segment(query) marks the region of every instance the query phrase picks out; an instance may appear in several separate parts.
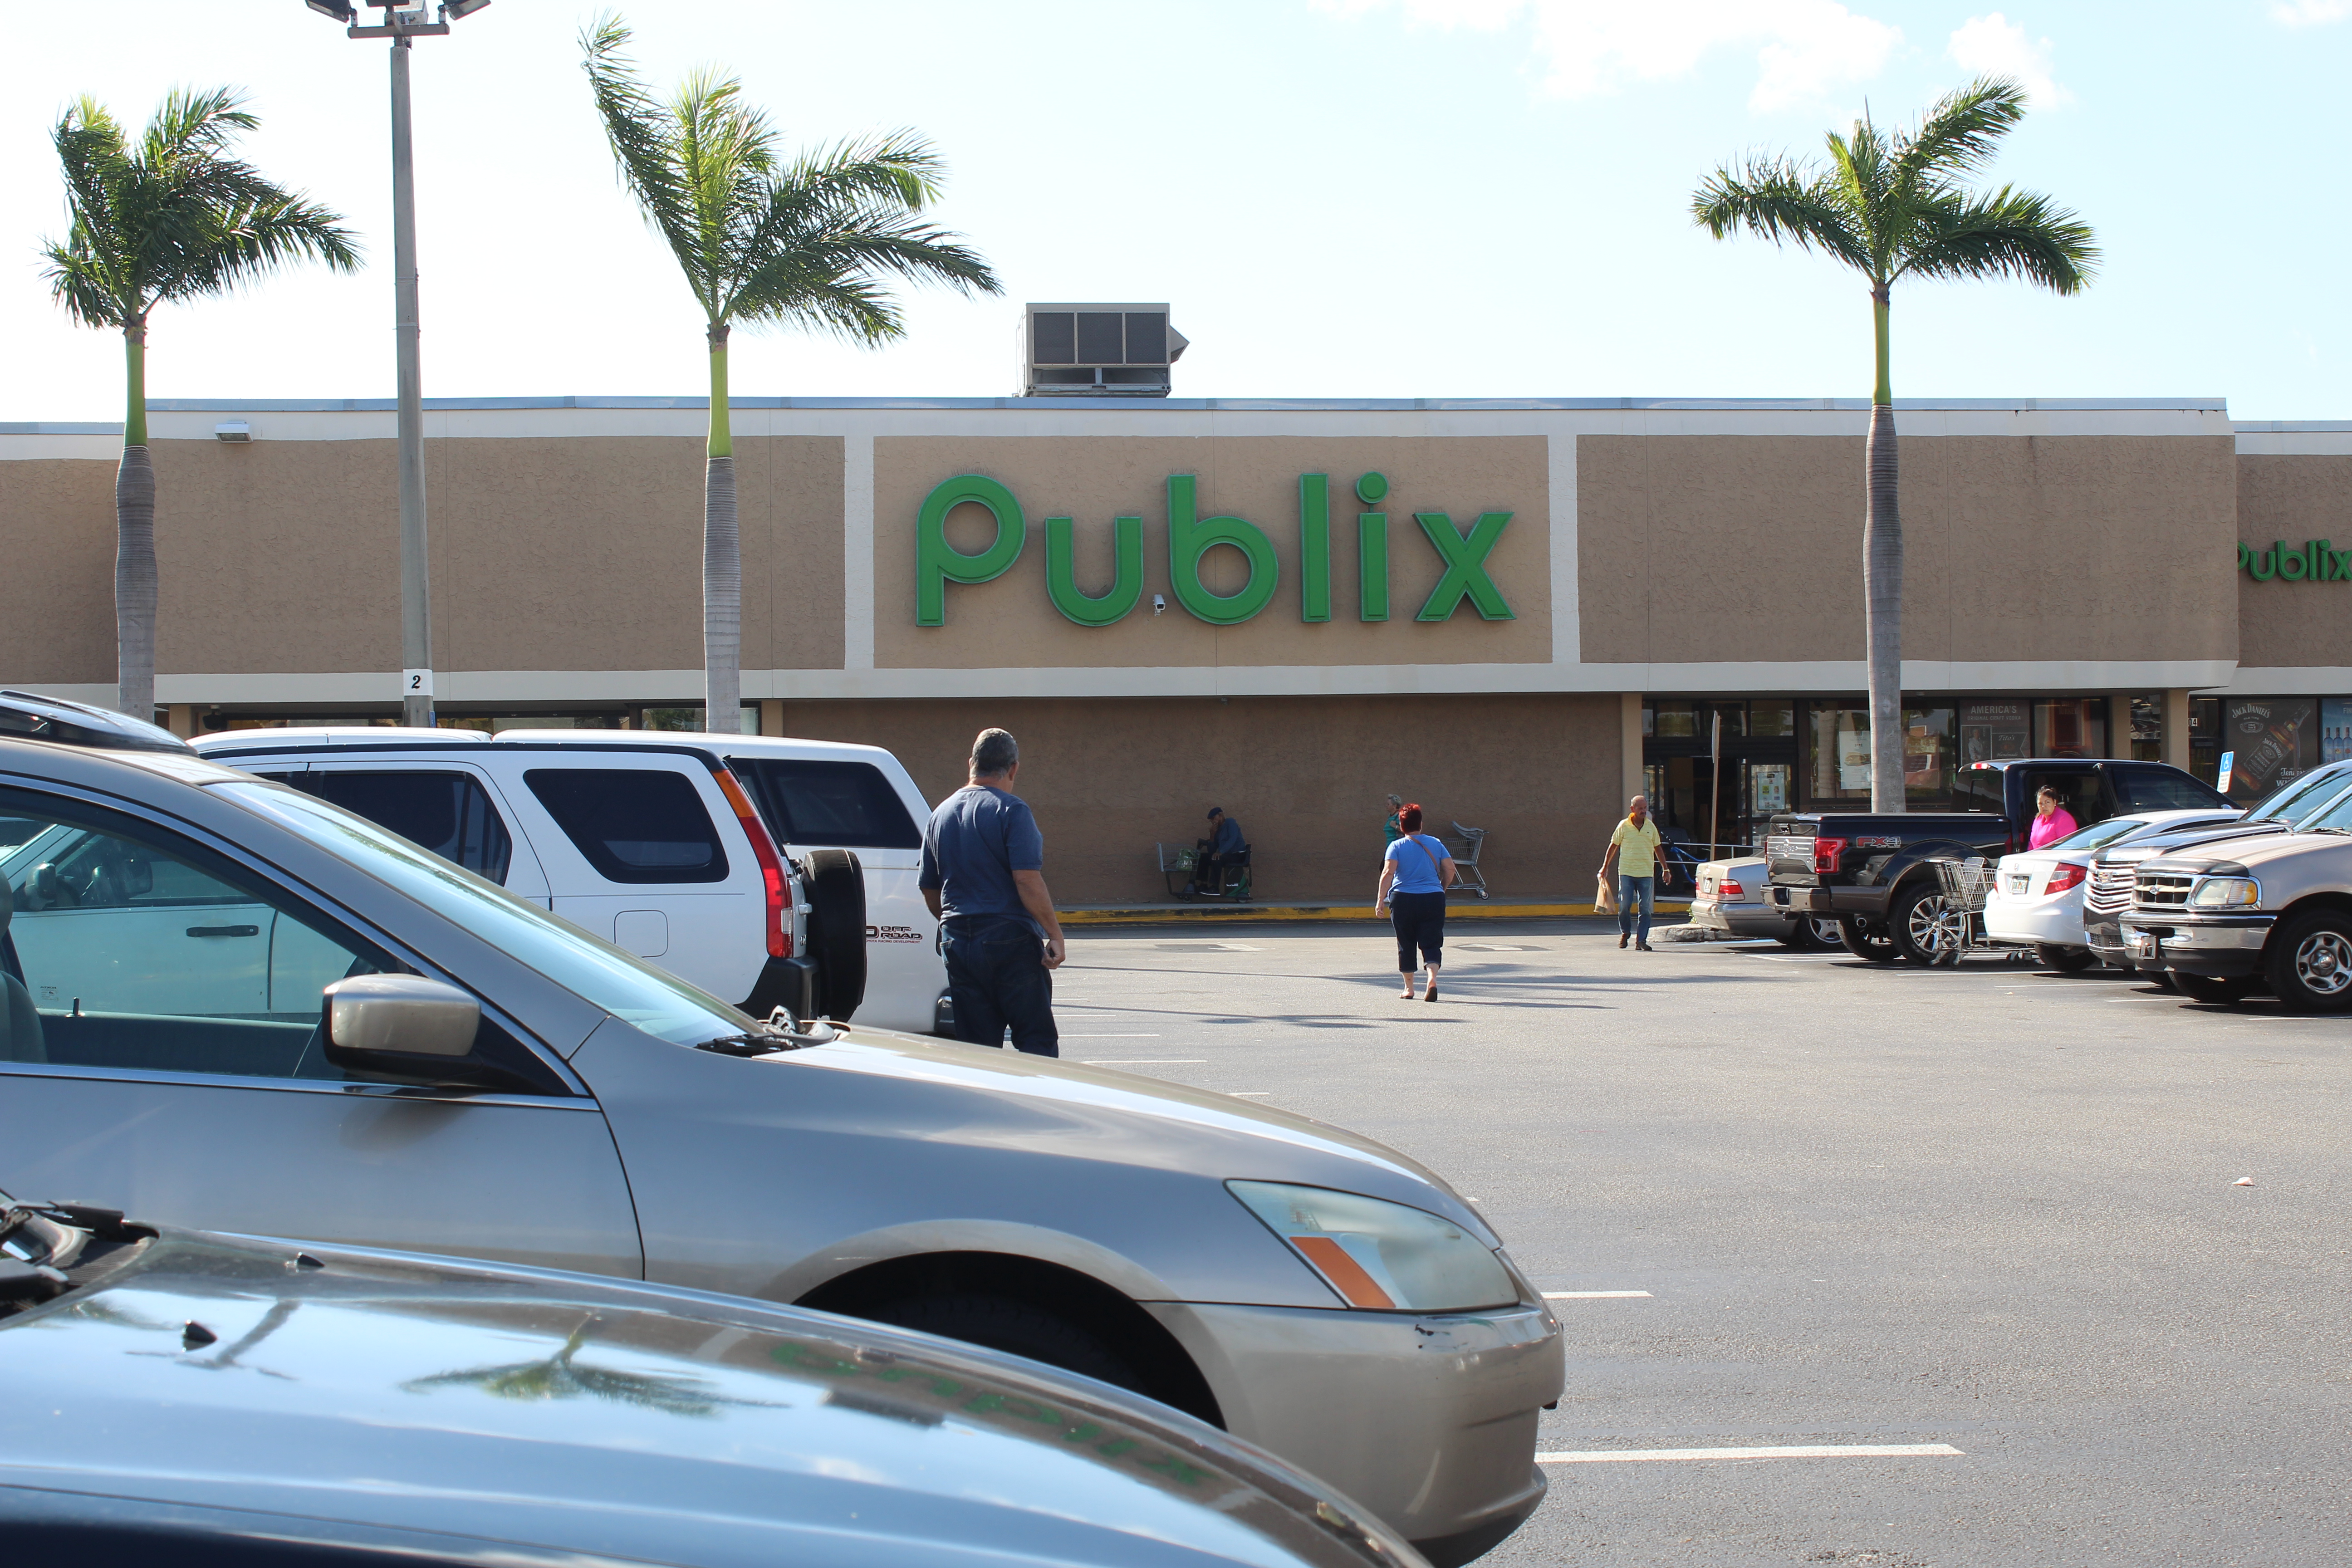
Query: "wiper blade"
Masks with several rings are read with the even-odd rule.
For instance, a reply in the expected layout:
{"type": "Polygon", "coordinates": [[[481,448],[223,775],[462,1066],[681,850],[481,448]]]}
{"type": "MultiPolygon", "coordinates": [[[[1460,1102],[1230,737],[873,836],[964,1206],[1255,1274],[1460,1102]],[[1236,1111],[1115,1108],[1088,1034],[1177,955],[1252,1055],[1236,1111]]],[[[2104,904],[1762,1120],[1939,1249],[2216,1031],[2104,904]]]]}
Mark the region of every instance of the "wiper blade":
{"type": "Polygon", "coordinates": [[[793,1028],[764,1028],[695,1043],[694,1048],[734,1057],[758,1057],[811,1047],[834,1042],[839,1036],[828,1024],[813,1023],[793,1028]]]}

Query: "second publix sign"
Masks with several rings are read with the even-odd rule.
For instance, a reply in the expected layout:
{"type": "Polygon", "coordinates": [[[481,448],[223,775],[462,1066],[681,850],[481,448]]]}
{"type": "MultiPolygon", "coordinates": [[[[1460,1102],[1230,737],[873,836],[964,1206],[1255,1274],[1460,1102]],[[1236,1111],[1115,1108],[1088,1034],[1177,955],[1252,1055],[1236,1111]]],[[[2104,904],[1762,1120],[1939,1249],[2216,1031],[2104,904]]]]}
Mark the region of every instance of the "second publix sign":
{"type": "MultiPolygon", "coordinates": [[[[1231,626],[1248,621],[1268,606],[1280,585],[1277,556],[1265,530],[1237,516],[1198,517],[1195,475],[1171,473],[1165,481],[1167,563],[1176,603],[1211,626],[1231,626]],[[1250,566],[1246,584],[1231,595],[1213,593],[1200,580],[1200,563],[1219,544],[1239,549],[1250,566]]],[[[985,476],[966,473],[934,486],[919,510],[917,534],[917,625],[944,626],[947,584],[979,584],[1003,575],[1020,558],[1027,537],[1025,512],[1008,486],[985,476]],[[945,538],[946,519],[955,506],[980,505],[993,516],[996,531],[992,543],[973,554],[956,550],[945,538]]],[[[1486,569],[1487,557],[1514,515],[1507,510],[1482,513],[1465,531],[1444,512],[1414,512],[1413,521],[1446,569],[1413,618],[1421,622],[1445,622],[1465,598],[1486,621],[1513,620],[1514,613],[1486,569]]],[[[1115,573],[1108,591],[1096,596],[1080,592],[1075,580],[1072,518],[1050,517],[1044,521],[1047,595],[1061,615],[1080,626],[1105,628],[1136,609],[1143,589],[1143,519],[1130,514],[1113,519],[1115,573]]],[[[1330,502],[1328,474],[1305,472],[1297,479],[1301,620],[1320,623],[1331,619],[1330,502]]],[[[1358,618],[1368,623],[1390,619],[1389,517],[1377,510],[1358,512],[1358,618]]],[[[1371,471],[1356,479],[1355,496],[1366,508],[1377,508],[1390,489],[1384,475],[1371,471]]]]}
{"type": "Polygon", "coordinates": [[[2289,550],[2281,541],[2267,549],[2256,550],[2241,541],[2237,547],[2238,567],[2260,582],[2276,578],[2287,581],[2352,581],[2352,551],[2336,552],[2330,540],[2309,541],[2299,550],[2289,550]]]}

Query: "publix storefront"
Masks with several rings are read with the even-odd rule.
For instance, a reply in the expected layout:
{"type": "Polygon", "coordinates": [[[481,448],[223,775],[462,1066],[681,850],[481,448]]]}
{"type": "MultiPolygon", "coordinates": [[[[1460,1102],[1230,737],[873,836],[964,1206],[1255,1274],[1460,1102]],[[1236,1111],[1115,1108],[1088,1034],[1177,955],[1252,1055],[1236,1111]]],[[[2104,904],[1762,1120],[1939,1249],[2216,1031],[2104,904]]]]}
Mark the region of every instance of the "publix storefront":
{"type": "MultiPolygon", "coordinates": [[[[1859,542],[1864,407],[1851,403],[1638,400],[1322,402],[744,400],[736,404],[748,726],[891,745],[935,795],[953,784],[972,731],[1000,722],[1020,735],[1057,892],[1072,902],[1152,897],[1154,841],[1189,842],[1212,803],[1243,821],[1269,896],[1369,895],[1390,791],[1491,833],[1486,864],[1498,893],[1557,895],[1586,884],[1623,795],[1646,787],[1673,831],[1738,841],[1769,810],[1867,798],[1859,542]]],[[[1907,784],[1916,805],[1943,804],[1968,759],[2049,752],[2163,755],[2205,770],[2234,749],[2239,793],[2352,747],[2352,429],[2234,425],[2218,402],[2024,401],[1902,406],[1907,784]]],[[[677,725],[699,690],[700,405],[690,400],[555,398],[432,405],[427,420],[437,683],[446,722],[677,725]]],[[[394,430],[387,405],[159,404],[153,420],[163,579],[158,699],[178,728],[392,716],[398,676],[394,430]]],[[[111,678],[111,432],[99,426],[0,426],[0,681],[106,700],[111,678]]]]}

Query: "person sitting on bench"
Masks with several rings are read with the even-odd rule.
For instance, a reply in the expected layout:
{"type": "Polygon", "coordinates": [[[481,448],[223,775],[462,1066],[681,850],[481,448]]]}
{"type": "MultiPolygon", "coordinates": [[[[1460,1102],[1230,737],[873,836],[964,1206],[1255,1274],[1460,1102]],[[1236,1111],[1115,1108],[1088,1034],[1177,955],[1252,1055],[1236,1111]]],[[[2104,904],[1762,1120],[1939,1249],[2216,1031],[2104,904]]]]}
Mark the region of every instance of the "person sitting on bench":
{"type": "Polygon", "coordinates": [[[1246,848],[1239,823],[1227,816],[1220,806],[1213,806],[1207,815],[1211,837],[1197,842],[1194,879],[1188,890],[1213,897],[1223,895],[1225,875],[1246,848]]]}

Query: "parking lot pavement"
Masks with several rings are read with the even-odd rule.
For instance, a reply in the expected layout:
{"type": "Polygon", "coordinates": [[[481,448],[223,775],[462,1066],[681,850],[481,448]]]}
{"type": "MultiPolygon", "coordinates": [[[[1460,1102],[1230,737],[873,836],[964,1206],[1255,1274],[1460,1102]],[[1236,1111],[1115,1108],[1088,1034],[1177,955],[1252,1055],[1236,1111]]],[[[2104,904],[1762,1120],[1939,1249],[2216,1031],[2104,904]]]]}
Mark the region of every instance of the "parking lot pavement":
{"type": "Polygon", "coordinates": [[[2352,1560],[2352,1244],[2345,1217],[2352,1120],[2352,1021],[2204,1007],[2112,973],[2064,976],[1977,959],[1952,972],[1880,967],[1764,944],[1675,944],[1622,953],[1601,921],[1557,921],[1450,931],[1440,1003],[1400,1001],[1386,933],[1330,925],[1078,935],[1056,984],[1065,1055],[1262,1100],[1380,1137],[1435,1167],[1490,1218],[1562,1316],[1569,1340],[1569,1392],[1542,1430],[1554,1489],[1541,1511],[1488,1563],[1960,1565],[2127,1563],[2339,1564],[2352,1560]],[[1818,1458],[1690,1456],[1756,1447],[1824,1450],[1818,1458]],[[1865,1457],[1853,1447],[1958,1450],[1865,1457]]]}

